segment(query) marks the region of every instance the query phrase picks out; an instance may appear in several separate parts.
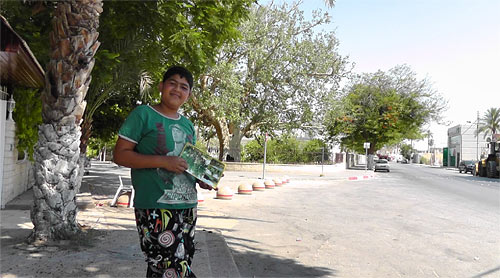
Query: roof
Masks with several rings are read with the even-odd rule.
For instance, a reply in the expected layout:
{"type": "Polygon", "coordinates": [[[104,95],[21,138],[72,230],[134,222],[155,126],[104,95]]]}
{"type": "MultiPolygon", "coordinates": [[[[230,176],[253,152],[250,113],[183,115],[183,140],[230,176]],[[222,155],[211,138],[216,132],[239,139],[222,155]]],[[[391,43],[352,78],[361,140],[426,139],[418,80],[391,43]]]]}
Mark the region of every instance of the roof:
{"type": "Polygon", "coordinates": [[[0,75],[1,79],[0,80],[2,85],[11,84],[33,88],[43,88],[45,81],[45,74],[43,69],[40,65],[27,44],[12,28],[4,17],[0,15],[0,75]]]}

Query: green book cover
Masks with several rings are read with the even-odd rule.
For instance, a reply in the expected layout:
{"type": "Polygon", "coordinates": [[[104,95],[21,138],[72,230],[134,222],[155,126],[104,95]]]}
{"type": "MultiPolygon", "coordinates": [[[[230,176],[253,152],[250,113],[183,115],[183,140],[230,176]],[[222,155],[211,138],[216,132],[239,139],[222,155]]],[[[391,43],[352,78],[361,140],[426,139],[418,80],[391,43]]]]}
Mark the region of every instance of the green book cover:
{"type": "Polygon", "coordinates": [[[224,163],[212,157],[207,153],[201,150],[190,143],[186,143],[180,155],[188,164],[188,169],[185,171],[197,179],[202,181],[209,185],[213,188],[216,188],[223,174],[225,167],[224,163]]]}

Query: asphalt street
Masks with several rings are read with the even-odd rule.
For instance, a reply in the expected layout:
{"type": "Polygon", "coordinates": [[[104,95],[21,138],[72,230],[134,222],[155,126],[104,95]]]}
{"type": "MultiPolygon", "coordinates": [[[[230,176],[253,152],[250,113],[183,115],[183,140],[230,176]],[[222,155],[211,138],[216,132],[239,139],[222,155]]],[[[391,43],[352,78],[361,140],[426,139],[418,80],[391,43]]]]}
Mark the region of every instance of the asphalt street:
{"type": "Polygon", "coordinates": [[[355,181],[325,177],[298,177],[282,187],[259,192],[246,196],[236,194],[231,201],[208,198],[200,208],[199,228],[221,230],[230,248],[241,275],[246,277],[500,277],[500,181],[460,174],[455,170],[391,163],[391,173],[377,172],[374,179],[355,181]]]}

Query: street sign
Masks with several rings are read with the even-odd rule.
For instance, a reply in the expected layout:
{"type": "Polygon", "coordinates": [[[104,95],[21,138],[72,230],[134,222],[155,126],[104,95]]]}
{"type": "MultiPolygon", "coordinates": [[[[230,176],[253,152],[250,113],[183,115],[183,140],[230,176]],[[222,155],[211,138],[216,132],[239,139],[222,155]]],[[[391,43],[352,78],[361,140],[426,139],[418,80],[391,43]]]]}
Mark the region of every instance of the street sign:
{"type": "Polygon", "coordinates": [[[366,152],[365,156],[366,158],[365,171],[367,171],[368,165],[368,149],[370,148],[370,144],[369,142],[365,142],[364,145],[365,150],[366,152]]]}

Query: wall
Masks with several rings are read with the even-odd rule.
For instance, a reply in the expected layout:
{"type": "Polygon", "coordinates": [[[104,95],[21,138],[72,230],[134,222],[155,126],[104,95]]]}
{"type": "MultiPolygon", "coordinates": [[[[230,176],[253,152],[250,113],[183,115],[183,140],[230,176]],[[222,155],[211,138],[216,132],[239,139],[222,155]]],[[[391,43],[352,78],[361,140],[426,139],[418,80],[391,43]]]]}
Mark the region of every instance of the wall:
{"type": "Polygon", "coordinates": [[[7,112],[6,105],[6,101],[2,100],[1,95],[3,93],[0,87],[0,208],[3,208],[2,196],[3,186],[3,172],[4,158],[5,134],[6,110],[7,112]]]}
{"type": "Polygon", "coordinates": [[[32,164],[28,159],[18,160],[18,152],[15,146],[15,122],[11,120],[7,120],[4,122],[5,126],[4,133],[0,135],[4,140],[2,148],[3,146],[3,165],[0,165],[0,171],[2,171],[3,175],[1,182],[0,208],[4,208],[7,203],[33,186],[33,180],[32,164]]]}
{"type": "MultiPolygon", "coordinates": [[[[345,168],[344,163],[333,164],[323,165],[309,165],[275,164],[266,164],[265,169],[266,173],[283,173],[283,174],[292,172],[296,174],[305,174],[318,173],[316,174],[326,173],[334,171],[345,168]]],[[[262,173],[263,169],[263,163],[249,163],[229,162],[225,162],[226,166],[225,170],[236,171],[258,172],[262,173]]]]}
{"type": "Polygon", "coordinates": [[[484,135],[484,133],[480,133],[478,137],[475,136],[477,126],[475,122],[471,124],[458,125],[449,129],[448,130],[448,140],[449,156],[448,160],[449,166],[453,166],[458,167],[459,162],[462,160],[476,160],[478,156],[481,158],[481,156],[487,156],[488,152],[487,145],[484,135]]]}

